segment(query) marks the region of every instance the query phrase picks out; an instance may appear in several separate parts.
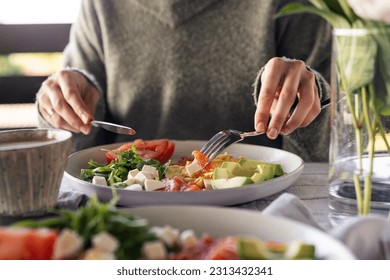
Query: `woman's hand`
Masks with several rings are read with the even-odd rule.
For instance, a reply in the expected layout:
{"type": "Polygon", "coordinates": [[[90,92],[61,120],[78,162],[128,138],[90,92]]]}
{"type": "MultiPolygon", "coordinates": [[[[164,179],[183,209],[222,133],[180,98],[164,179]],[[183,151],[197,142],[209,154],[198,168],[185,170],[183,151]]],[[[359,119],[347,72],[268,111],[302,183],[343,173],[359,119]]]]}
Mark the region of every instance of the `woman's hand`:
{"type": "Polygon", "coordinates": [[[70,70],[63,70],[53,75],[43,82],[37,97],[39,111],[44,118],[54,127],[63,129],[78,133],[88,134],[91,130],[90,123],[93,118],[97,103],[100,97],[97,89],[79,72],[70,70]]]}
{"type": "Polygon", "coordinates": [[[255,127],[256,131],[261,132],[266,131],[268,138],[275,139],[280,133],[285,134],[291,134],[295,129],[307,126],[318,116],[321,110],[320,102],[314,73],[308,70],[303,61],[284,58],[272,58],[266,65],[261,77],[261,87],[257,107],[255,114],[255,127]],[[295,109],[291,113],[291,109],[296,99],[299,101],[295,109]],[[268,123],[270,116],[272,117],[268,123]]]}

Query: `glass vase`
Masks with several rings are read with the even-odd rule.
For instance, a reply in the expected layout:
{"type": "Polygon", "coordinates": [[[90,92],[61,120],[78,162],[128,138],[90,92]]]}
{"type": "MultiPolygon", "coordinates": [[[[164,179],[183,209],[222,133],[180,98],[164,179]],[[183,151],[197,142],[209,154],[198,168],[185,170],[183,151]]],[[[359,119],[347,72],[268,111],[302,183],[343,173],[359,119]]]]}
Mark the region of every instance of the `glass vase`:
{"type": "Polygon", "coordinates": [[[389,215],[390,207],[390,81],[390,27],[386,26],[374,27],[359,29],[334,29],[334,46],[331,85],[331,133],[329,179],[329,191],[330,195],[329,212],[331,223],[337,224],[352,216],[374,213],[385,215],[389,215]]]}

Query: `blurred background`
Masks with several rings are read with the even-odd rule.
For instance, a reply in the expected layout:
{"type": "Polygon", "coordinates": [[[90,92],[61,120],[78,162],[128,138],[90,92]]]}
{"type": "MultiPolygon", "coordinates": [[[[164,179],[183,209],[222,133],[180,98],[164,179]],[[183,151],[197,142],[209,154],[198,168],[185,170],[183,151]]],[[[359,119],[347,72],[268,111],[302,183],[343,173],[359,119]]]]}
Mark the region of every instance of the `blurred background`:
{"type": "Polygon", "coordinates": [[[37,118],[34,106],[35,96],[42,82],[51,74],[59,70],[62,63],[62,52],[68,40],[70,27],[77,17],[81,0],[0,0],[0,130],[6,129],[36,127],[37,118]]]}

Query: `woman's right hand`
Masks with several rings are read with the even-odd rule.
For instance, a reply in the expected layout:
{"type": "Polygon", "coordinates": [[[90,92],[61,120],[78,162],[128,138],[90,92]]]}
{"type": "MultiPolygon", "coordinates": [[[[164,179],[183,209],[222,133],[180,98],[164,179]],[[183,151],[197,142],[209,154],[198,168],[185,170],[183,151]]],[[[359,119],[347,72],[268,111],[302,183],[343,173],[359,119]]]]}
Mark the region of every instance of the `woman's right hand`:
{"type": "Polygon", "coordinates": [[[95,86],[88,81],[84,75],[76,71],[70,70],[61,70],[61,71],[49,77],[42,84],[37,97],[39,112],[52,126],[78,133],[81,132],[88,135],[91,129],[90,123],[93,118],[97,103],[100,97],[99,93],[95,86]]]}

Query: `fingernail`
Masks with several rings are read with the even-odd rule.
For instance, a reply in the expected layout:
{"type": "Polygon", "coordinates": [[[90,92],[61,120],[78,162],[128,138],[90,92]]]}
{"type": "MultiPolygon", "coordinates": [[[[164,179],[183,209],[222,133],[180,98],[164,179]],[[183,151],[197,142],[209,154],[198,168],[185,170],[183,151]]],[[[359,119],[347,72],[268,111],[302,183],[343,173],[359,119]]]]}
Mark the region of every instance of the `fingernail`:
{"type": "Polygon", "coordinates": [[[286,128],[283,128],[281,131],[282,134],[287,135],[290,133],[290,129],[286,128]]]}
{"type": "Polygon", "coordinates": [[[256,131],[261,132],[265,131],[266,128],[264,123],[263,122],[259,122],[256,127],[256,131]]]}
{"type": "Polygon", "coordinates": [[[89,120],[87,116],[83,113],[81,116],[81,118],[83,122],[83,123],[88,124],[89,122],[89,120]]]}
{"type": "Polygon", "coordinates": [[[267,132],[267,136],[271,139],[275,139],[277,137],[278,133],[277,129],[273,128],[272,128],[267,132]]]}
{"type": "Polygon", "coordinates": [[[86,135],[89,134],[90,130],[89,126],[82,126],[80,129],[82,133],[86,135]]]}

